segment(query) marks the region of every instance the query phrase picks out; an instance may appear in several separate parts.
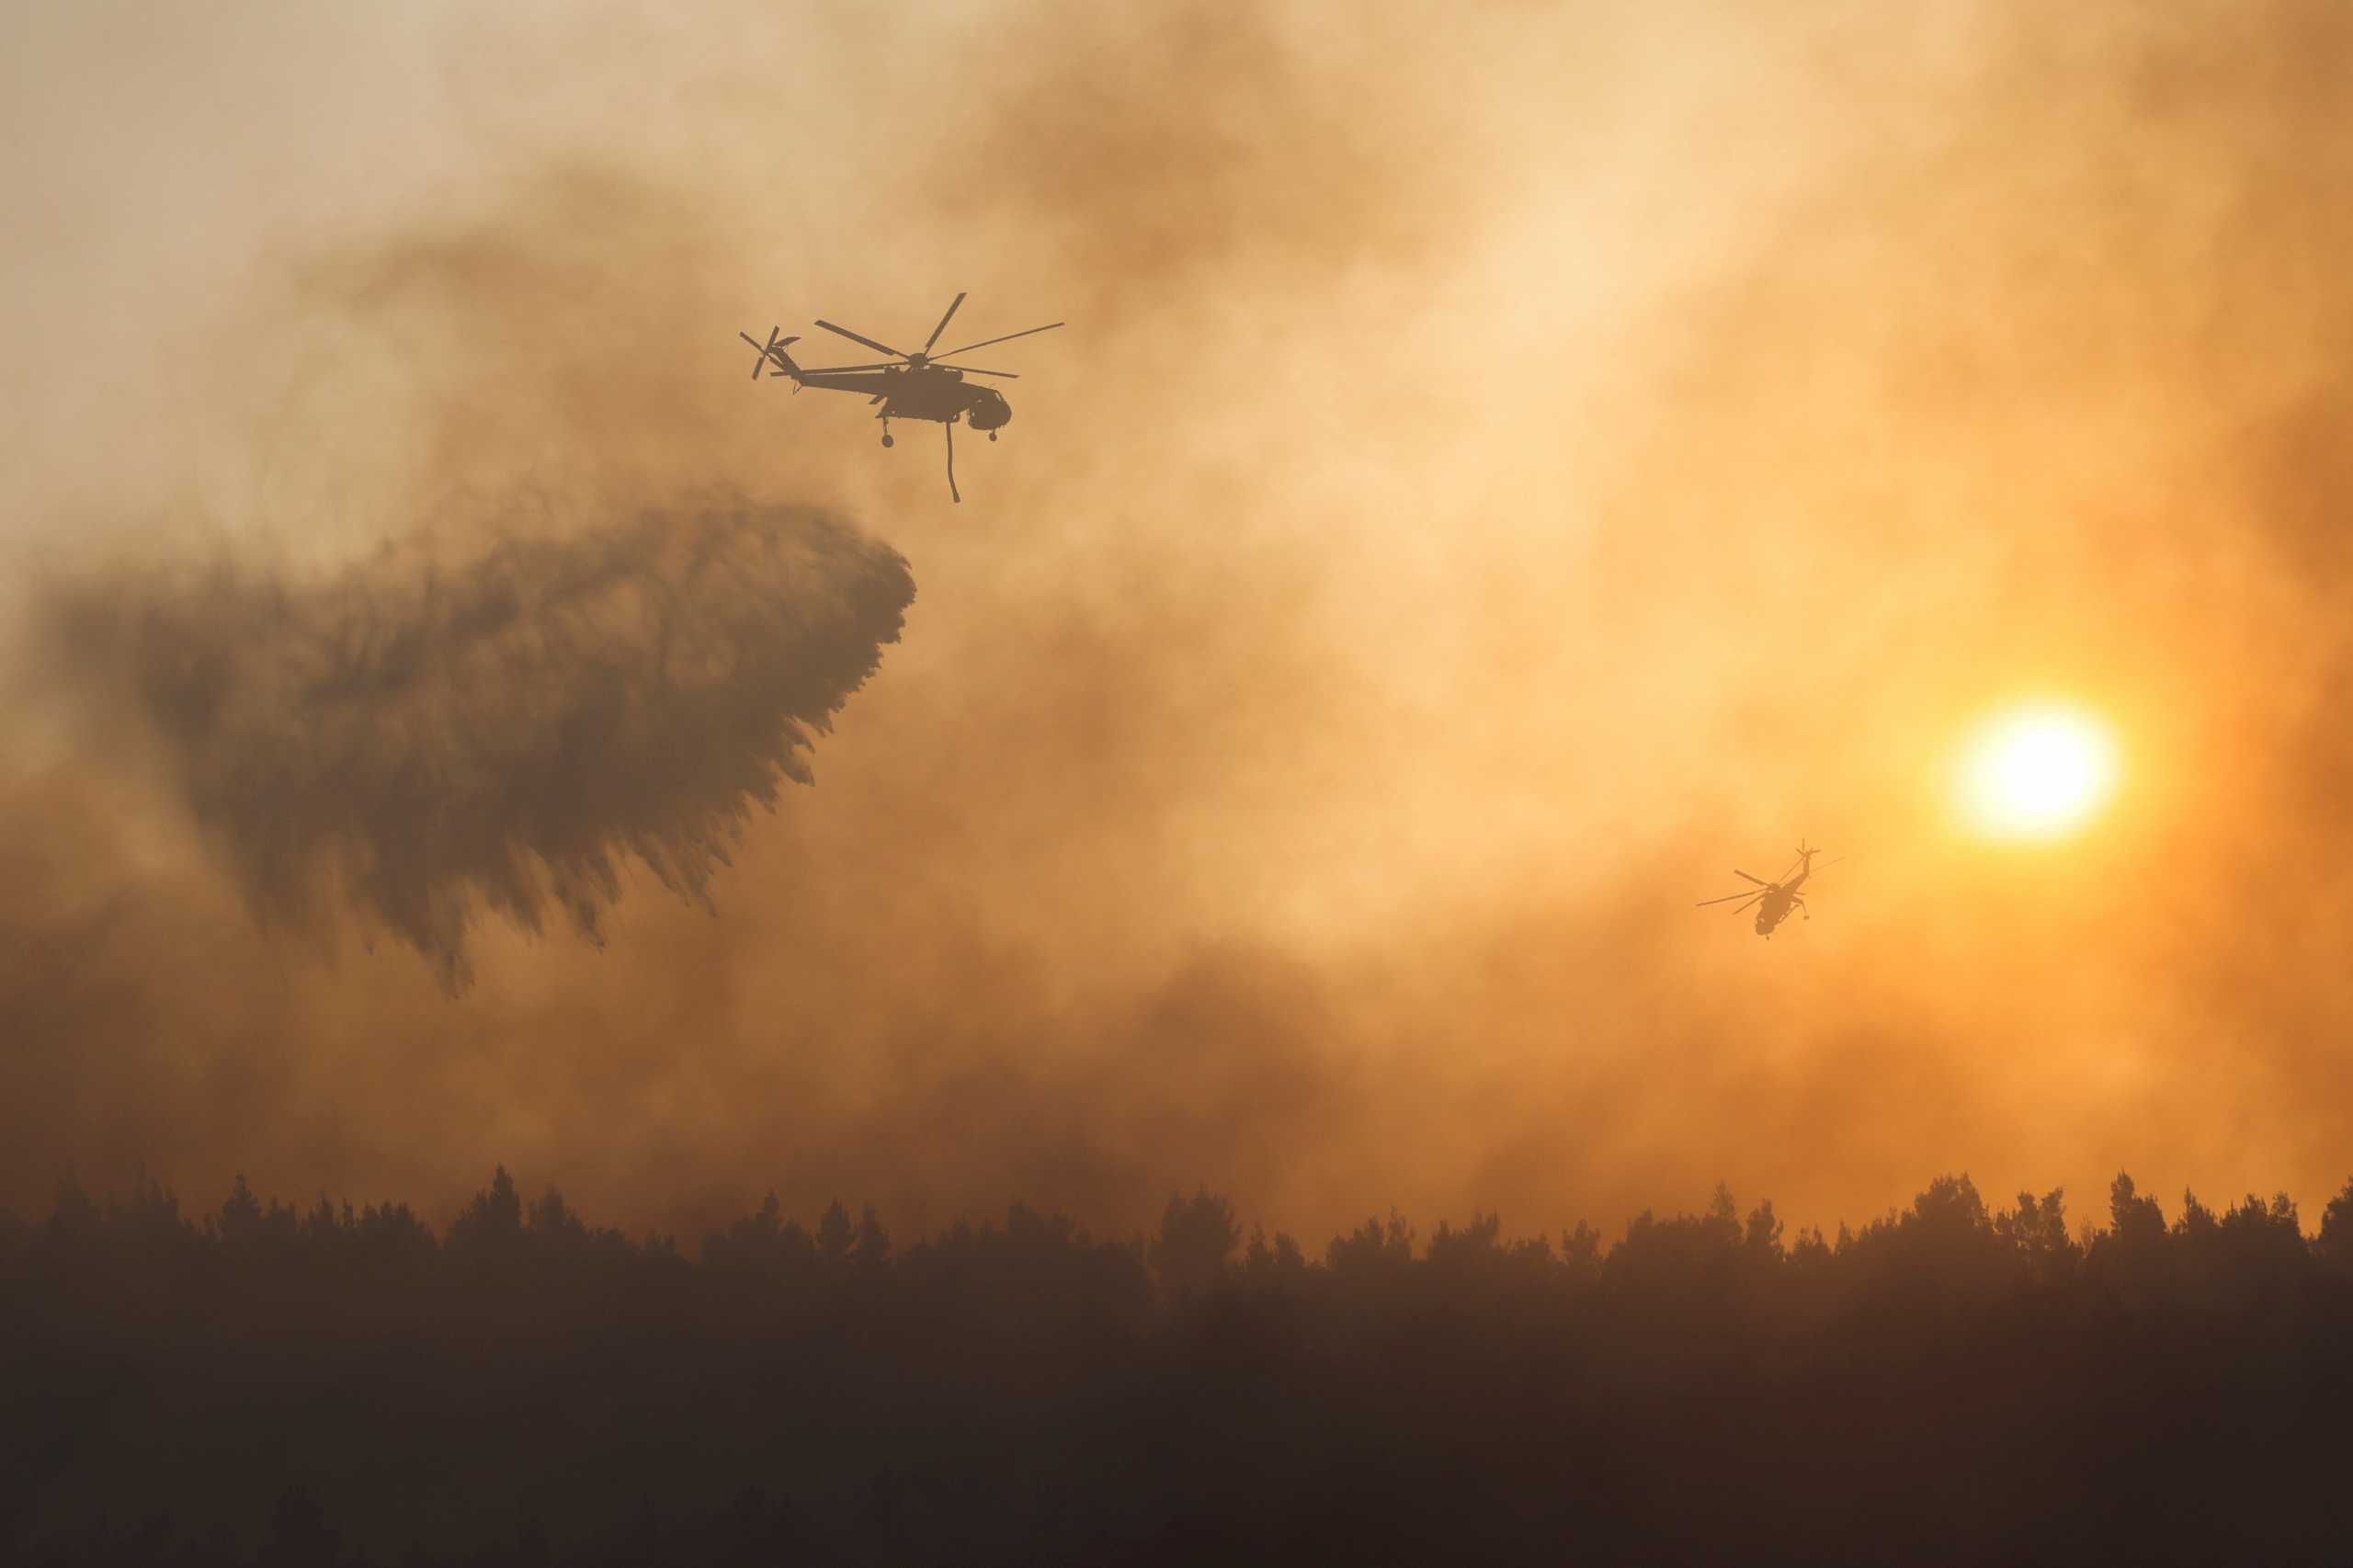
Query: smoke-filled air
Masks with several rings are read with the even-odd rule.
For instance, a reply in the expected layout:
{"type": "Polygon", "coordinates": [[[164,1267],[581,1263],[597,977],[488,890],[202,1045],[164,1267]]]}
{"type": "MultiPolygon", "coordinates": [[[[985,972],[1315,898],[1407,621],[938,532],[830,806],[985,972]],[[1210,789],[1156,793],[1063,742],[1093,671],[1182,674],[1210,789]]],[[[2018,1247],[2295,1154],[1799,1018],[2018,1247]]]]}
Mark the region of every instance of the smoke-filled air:
{"type": "Polygon", "coordinates": [[[1704,1205],[1720,1179],[1798,1224],[1860,1223],[1962,1171],[1990,1195],[2063,1188],[2086,1220],[2120,1168],[2156,1193],[2286,1193],[2311,1216],[2353,1168],[2348,572],[2353,132],[2340,82],[2353,17],[2331,4],[1658,6],[971,3],[191,8],[114,1],[18,8],[0,28],[0,187],[7,192],[0,368],[0,1206],[40,1212],[59,1182],[401,1199],[441,1223],[504,1162],[629,1233],[698,1235],[778,1193],[790,1212],[871,1199],[907,1235],[1022,1200],[1125,1236],[1202,1183],[1251,1221],[1315,1241],[1373,1215],[1501,1215],[1527,1233],[1704,1205]],[[804,367],[870,359],[817,317],[910,350],[962,290],[950,342],[1069,324],[982,353],[1016,414],[995,443],[961,431],[954,505],[932,426],[881,430],[862,401],[751,374],[774,326],[804,367]],[[1825,854],[1770,941],[1717,897],[1783,874],[1802,839],[1825,854]]]}
{"type": "Polygon", "coordinates": [[[54,0],[0,11],[0,1560],[48,1568],[635,1568],[647,1563],[2339,1563],[2353,1525],[2353,6],[2341,0],[568,0],[563,5],[54,0]]]}

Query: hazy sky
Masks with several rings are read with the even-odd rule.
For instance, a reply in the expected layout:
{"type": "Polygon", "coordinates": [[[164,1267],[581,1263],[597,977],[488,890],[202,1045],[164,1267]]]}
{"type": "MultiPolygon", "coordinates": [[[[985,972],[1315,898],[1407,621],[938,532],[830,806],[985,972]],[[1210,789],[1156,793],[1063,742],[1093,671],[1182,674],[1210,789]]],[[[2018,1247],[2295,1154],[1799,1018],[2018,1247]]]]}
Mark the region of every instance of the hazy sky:
{"type": "MultiPolygon", "coordinates": [[[[2353,458],[2352,124],[2337,102],[2353,17],[2336,4],[784,6],[17,6],[0,21],[0,1200],[36,1209],[64,1171],[103,1187],[143,1166],[207,1202],[241,1169],[264,1191],[411,1198],[441,1215],[501,1161],[607,1220],[689,1229],[774,1187],[796,1209],[870,1197],[904,1229],[1023,1197],[1120,1231],[1199,1181],[1308,1239],[1393,1204],[1423,1221],[1499,1206],[1510,1232],[1699,1204],[1718,1178],[1802,1221],[1865,1218],[1951,1169],[1998,1193],[2065,1184],[2082,1217],[2120,1165],[2158,1192],[2328,1194],[2353,1170],[2353,458]],[[534,936],[460,887],[475,983],[459,995],[363,895],[265,908],[156,713],[107,673],[159,625],[267,651],[336,606],[471,592],[500,547],[569,561],[631,524],[724,504],[839,519],[913,571],[905,627],[769,815],[756,809],[698,903],[635,864],[592,944],[559,920],[534,936]],[[833,363],[812,317],[916,341],[959,290],[969,336],[1071,323],[981,358],[1019,374],[1003,441],[966,439],[955,507],[927,426],[884,453],[858,402],[751,380],[738,330],[810,333],[803,362],[833,363]],[[2115,804],[2080,837],[2032,847],[1984,842],[1950,809],[1957,749],[1983,713],[2038,695],[2101,714],[2123,750],[2115,804]],[[1800,834],[1852,856],[1773,943],[1694,902],[1780,868],[1800,834]]],[[[609,767],[593,740],[555,768],[529,724],[506,730],[542,786],[495,822],[608,810],[621,837],[676,780],[609,767]]],[[[318,727],[295,717],[205,735],[210,778],[279,778],[318,727]]],[[[569,712],[583,698],[560,661],[508,689],[448,676],[427,713],[569,712]]],[[[697,730],[680,776],[737,763],[726,734],[697,730]]]]}

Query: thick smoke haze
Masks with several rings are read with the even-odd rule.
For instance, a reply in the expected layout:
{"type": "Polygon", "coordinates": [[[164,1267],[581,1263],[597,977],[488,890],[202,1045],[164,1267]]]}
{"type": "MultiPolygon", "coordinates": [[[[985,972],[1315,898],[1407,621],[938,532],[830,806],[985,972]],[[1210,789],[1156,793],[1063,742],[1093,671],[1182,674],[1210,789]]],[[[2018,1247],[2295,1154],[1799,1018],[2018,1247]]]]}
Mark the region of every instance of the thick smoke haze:
{"type": "MultiPolygon", "coordinates": [[[[903,1228],[1022,1198],[1113,1229],[1200,1180],[1304,1237],[1396,1206],[1421,1219],[1500,1206],[1509,1231],[1701,1202],[1719,1177],[1799,1223],[1865,1216],[1962,1168],[1989,1192],[2067,1186],[2080,1217],[2120,1166],[2154,1190],[2334,1192],[2351,1161],[2347,570],[2353,139],[2331,70],[2352,27],[2334,6],[1103,6],[978,0],[903,12],[830,5],[332,17],[253,6],[148,28],[142,6],[17,17],[1,176],[17,200],[0,407],[26,437],[7,513],[0,1198],[26,1208],[59,1176],[382,1195],[456,1204],[498,1159],[613,1220],[688,1229],[777,1189],[790,1208],[871,1197],[903,1228]],[[608,693],[652,718],[654,623],[750,673],[804,633],[821,645],[784,685],[717,679],[591,785],[544,744],[589,695],[502,708],[506,632],[435,656],[417,729],[377,722],[409,698],[309,710],[347,606],[444,634],[497,576],[628,553],[646,516],[848,519],[913,564],[842,536],[827,619],[725,572],[652,571],[678,619],[626,622],[608,693]],[[961,464],[957,509],[921,430],[886,454],[856,401],[752,381],[738,329],[920,334],[960,289],[972,336],[1070,319],[1005,350],[1015,422],[961,464]],[[2040,849],[1980,843],[1949,809],[1955,749],[1989,709],[2054,692],[2106,715],[2125,756],[2116,806],[2079,840],[2040,849]],[[1693,904],[1803,835],[1852,856],[1772,944],[1693,904]],[[334,754],[392,768],[512,744],[460,809],[394,782],[344,791],[313,767],[334,754]],[[221,661],[241,716],[193,749],[171,732],[181,644],[221,661]],[[905,632],[819,746],[821,786],[739,815],[858,678],[905,608],[905,632]],[[253,914],[290,893],[403,937],[362,956],[253,914]],[[603,949],[467,908],[575,913],[585,892],[603,949]],[[689,892],[711,844],[731,857],[707,913],[689,892]],[[171,575],[188,561],[228,561],[225,589],[171,575]],[[446,995],[457,929],[474,984],[446,995]]],[[[593,622],[528,594],[530,657],[595,662],[593,622]]]]}

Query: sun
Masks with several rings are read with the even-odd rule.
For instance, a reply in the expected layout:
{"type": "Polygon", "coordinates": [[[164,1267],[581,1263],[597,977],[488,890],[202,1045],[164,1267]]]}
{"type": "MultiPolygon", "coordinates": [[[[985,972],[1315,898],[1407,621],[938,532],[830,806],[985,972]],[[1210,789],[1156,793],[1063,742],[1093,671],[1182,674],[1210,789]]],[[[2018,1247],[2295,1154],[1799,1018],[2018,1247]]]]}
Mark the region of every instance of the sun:
{"type": "Polygon", "coordinates": [[[2114,790],[2118,770],[2117,747],[2106,725],[2079,709],[2055,702],[2005,709],[1982,722],[1964,752],[1959,781],[1959,801],[1964,815],[1981,834],[1998,839],[2045,841],[2064,837],[2082,828],[2097,813],[2114,790]]]}

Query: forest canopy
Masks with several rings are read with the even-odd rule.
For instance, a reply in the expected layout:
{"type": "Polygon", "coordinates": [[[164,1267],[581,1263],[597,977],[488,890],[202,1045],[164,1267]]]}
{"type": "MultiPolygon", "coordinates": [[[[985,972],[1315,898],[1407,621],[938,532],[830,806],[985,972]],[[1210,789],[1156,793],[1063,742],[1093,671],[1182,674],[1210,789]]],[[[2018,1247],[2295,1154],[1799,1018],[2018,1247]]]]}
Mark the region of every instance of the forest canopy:
{"type": "Polygon", "coordinates": [[[1591,1560],[2211,1560],[2218,1551],[2317,1561],[2353,1521],[2335,1475],[2348,1449],[2338,1415],[2353,1389],[2353,1181],[2306,1232],[2285,1197],[2165,1208],[2119,1174],[2103,1221],[2073,1228],[2060,1191],[1991,1206],[1965,1175],[1938,1178],[1905,1207],[1825,1237],[1719,1190],[1700,1212],[1636,1214],[1612,1242],[1591,1226],[1514,1238],[1491,1212],[1423,1230],[1393,1211],[1313,1246],[1242,1223],[1224,1197],[1173,1194],[1154,1234],[1108,1238],[1027,1206],[902,1241],[873,1209],[835,1203],[810,1224],[767,1202],[691,1243],[602,1228],[551,1188],[534,1199],[504,1169],[440,1229],[401,1203],[288,1205],[238,1185],[219,1207],[195,1214],[152,1179],[102,1199],[68,1182],[46,1219],[0,1221],[0,1386],[7,1390],[0,1545],[32,1563],[870,1561],[1554,1560],[1570,1544],[1591,1560]]]}

